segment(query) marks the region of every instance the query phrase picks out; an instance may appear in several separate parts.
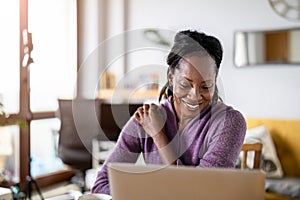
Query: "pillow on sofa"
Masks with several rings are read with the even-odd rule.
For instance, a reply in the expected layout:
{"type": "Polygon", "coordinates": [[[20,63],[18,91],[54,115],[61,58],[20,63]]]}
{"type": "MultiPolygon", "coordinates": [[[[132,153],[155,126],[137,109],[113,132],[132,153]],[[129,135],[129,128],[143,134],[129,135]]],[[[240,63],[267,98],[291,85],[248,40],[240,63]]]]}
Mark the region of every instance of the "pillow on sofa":
{"type": "Polygon", "coordinates": [[[285,178],[281,179],[266,179],[266,183],[265,187],[266,191],[275,193],[294,198],[299,198],[300,196],[300,178],[285,178]]]}
{"type": "MultiPolygon", "coordinates": [[[[264,125],[260,125],[262,126],[255,127],[247,130],[245,138],[244,143],[254,143],[259,142],[263,144],[262,153],[262,168],[265,173],[266,173],[266,177],[273,178],[279,178],[283,177],[283,173],[281,165],[277,155],[276,149],[271,136],[266,126],[264,125]]],[[[254,154],[254,152],[249,152],[249,154],[247,160],[247,165],[249,166],[253,166],[254,154]]],[[[242,158],[242,154],[241,152],[240,158],[242,158]]]]}

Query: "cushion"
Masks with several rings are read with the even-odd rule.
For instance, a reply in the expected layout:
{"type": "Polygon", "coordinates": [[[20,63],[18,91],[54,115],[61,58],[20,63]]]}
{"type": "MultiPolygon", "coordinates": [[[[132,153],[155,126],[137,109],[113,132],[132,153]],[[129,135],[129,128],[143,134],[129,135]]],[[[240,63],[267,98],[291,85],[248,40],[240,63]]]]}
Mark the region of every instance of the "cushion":
{"type": "Polygon", "coordinates": [[[266,191],[276,193],[281,195],[288,196],[293,198],[298,197],[300,197],[300,178],[292,178],[274,179],[268,179],[270,178],[266,179],[266,183],[265,187],[266,191]]]}
{"type": "MultiPolygon", "coordinates": [[[[262,153],[262,170],[266,173],[266,177],[273,178],[279,178],[283,177],[283,172],[282,167],[277,155],[276,149],[271,136],[266,126],[265,125],[261,125],[247,130],[245,138],[244,143],[254,143],[259,142],[263,144],[262,153]]],[[[254,152],[249,152],[249,154],[247,160],[247,166],[253,166],[254,154],[254,152]]],[[[241,152],[240,158],[242,158],[242,154],[241,152]]]]}
{"type": "Polygon", "coordinates": [[[300,147],[299,143],[300,139],[300,119],[278,119],[256,118],[246,118],[247,125],[248,129],[258,126],[263,124],[266,125],[271,135],[275,145],[278,157],[281,163],[284,174],[284,176],[291,177],[300,177],[300,147]]]}

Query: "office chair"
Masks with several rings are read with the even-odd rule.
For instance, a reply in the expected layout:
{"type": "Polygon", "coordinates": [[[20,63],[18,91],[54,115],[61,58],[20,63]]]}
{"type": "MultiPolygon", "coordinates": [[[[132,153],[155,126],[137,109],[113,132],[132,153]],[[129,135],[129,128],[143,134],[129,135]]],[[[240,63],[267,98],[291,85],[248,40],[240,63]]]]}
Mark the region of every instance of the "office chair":
{"type": "Polygon", "coordinates": [[[241,169],[243,169],[247,168],[247,164],[248,152],[254,151],[253,169],[260,169],[261,167],[261,163],[262,157],[261,159],[262,153],[262,143],[259,143],[249,144],[246,143],[242,145],[242,149],[241,149],[243,153],[243,156],[241,164],[241,169]]]}
{"type": "Polygon", "coordinates": [[[142,103],[114,103],[112,104],[108,102],[101,102],[100,116],[101,116],[100,124],[101,128],[100,133],[97,137],[93,139],[92,143],[93,155],[93,168],[97,168],[98,166],[103,164],[108,155],[108,150],[112,150],[112,148],[117,140],[123,127],[134,113],[138,107],[142,106],[142,103]],[[100,145],[101,141],[105,141],[104,145],[100,145]]]}
{"type": "Polygon", "coordinates": [[[105,102],[101,102],[101,116],[100,125],[103,132],[103,133],[99,135],[98,139],[100,140],[104,140],[106,139],[112,141],[117,141],[118,138],[122,128],[127,122],[137,109],[139,107],[143,105],[142,103],[129,103],[131,104],[123,103],[113,104],[105,102]],[[105,138],[102,137],[104,136],[105,138]]]}
{"type": "Polygon", "coordinates": [[[73,181],[80,186],[84,192],[85,186],[85,170],[92,168],[92,139],[96,137],[99,134],[100,128],[99,122],[100,118],[100,99],[78,99],[74,100],[58,99],[59,107],[59,116],[61,121],[61,125],[59,133],[58,155],[62,161],[73,169],[75,173],[75,177],[73,177],[73,181]]]}

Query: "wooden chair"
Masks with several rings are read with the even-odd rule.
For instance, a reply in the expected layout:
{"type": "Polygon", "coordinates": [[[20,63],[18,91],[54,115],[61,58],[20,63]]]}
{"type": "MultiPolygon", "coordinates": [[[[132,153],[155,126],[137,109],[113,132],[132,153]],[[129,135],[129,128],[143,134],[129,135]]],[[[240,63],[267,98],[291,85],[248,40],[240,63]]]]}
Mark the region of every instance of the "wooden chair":
{"type": "Polygon", "coordinates": [[[243,157],[241,165],[241,169],[243,169],[247,168],[247,160],[248,152],[253,151],[255,152],[254,155],[253,169],[259,169],[261,168],[261,164],[262,148],[262,143],[259,143],[247,144],[246,143],[242,145],[242,149],[241,149],[243,153],[243,157]]]}

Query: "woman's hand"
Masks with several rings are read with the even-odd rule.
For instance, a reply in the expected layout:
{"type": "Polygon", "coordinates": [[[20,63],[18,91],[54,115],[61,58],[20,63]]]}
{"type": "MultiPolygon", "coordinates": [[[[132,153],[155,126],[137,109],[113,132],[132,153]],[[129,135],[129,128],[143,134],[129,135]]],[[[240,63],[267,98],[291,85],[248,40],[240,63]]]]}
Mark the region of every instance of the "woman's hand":
{"type": "Polygon", "coordinates": [[[169,143],[167,136],[166,136],[164,127],[166,120],[166,115],[165,111],[162,107],[155,104],[145,104],[144,106],[137,109],[134,116],[135,118],[144,129],[147,134],[152,138],[159,151],[159,154],[163,164],[176,164],[176,157],[172,150],[170,145],[168,145],[169,143]]]}
{"type": "Polygon", "coordinates": [[[142,107],[138,108],[134,115],[135,118],[144,129],[147,134],[154,139],[156,137],[160,134],[164,134],[164,125],[166,120],[166,116],[164,112],[164,110],[161,106],[154,104],[144,104],[142,107]]]}

